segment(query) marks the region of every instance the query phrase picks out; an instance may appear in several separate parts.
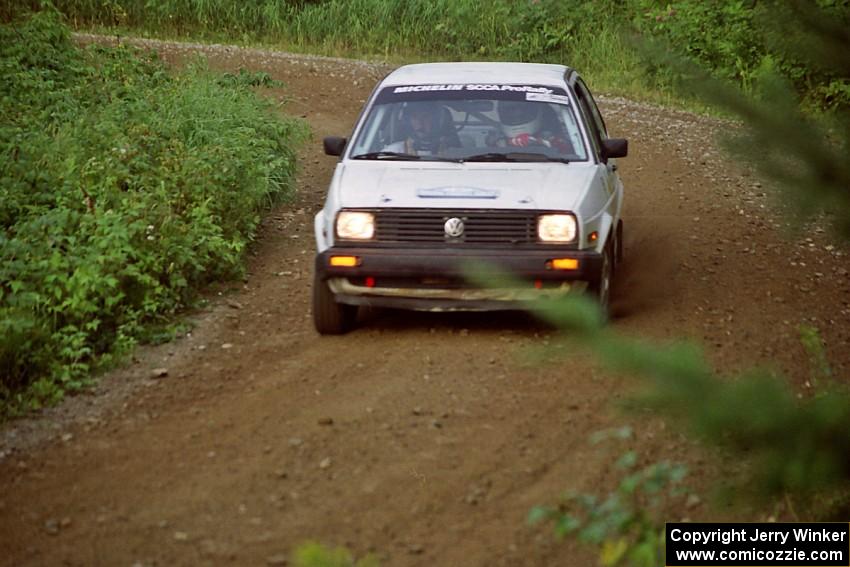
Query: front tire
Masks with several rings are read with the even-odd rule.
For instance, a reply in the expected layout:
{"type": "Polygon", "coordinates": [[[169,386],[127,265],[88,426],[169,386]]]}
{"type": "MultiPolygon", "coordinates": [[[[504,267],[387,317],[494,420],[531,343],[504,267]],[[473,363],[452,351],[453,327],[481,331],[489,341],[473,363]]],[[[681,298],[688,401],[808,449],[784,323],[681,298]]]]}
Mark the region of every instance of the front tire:
{"type": "Polygon", "coordinates": [[[623,220],[620,220],[617,225],[616,236],[615,259],[615,273],[617,272],[622,264],[624,256],[623,224],[623,220]]]}
{"type": "Polygon", "coordinates": [[[316,273],[314,277],[312,292],[312,310],[314,325],[317,332],[322,335],[337,335],[346,333],[355,326],[358,310],[357,306],[342,304],[337,302],[326,281],[321,280],[316,273]]]}
{"type": "Polygon", "coordinates": [[[610,298],[613,279],[614,257],[614,247],[612,244],[612,239],[609,239],[604,248],[602,254],[602,265],[598,279],[590,284],[589,289],[591,296],[595,298],[599,306],[605,321],[608,321],[610,314],[610,298]]]}

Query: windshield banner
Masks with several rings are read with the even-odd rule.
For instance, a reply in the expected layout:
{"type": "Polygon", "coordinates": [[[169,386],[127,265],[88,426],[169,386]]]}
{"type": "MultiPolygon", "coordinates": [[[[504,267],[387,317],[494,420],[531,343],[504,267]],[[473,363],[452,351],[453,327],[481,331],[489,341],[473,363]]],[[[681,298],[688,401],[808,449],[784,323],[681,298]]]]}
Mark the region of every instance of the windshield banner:
{"type": "Polygon", "coordinates": [[[436,100],[471,100],[478,99],[501,100],[521,100],[555,102],[562,104],[569,104],[569,100],[563,88],[539,85],[505,84],[429,84],[423,85],[389,86],[381,90],[376,99],[376,103],[385,103],[411,101],[436,100]]]}

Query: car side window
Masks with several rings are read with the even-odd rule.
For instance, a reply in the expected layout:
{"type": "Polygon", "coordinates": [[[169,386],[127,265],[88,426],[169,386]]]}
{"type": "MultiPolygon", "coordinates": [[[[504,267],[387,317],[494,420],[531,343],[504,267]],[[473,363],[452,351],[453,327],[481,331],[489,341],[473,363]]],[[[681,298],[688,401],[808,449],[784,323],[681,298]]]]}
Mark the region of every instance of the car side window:
{"type": "Polygon", "coordinates": [[[604,140],[608,138],[607,129],[601,114],[589,90],[582,79],[578,78],[576,84],[577,89],[581,94],[582,98],[586,100],[589,109],[593,120],[600,135],[600,139],[604,140]]]}
{"type": "Polygon", "coordinates": [[[588,131],[588,135],[591,145],[593,146],[594,152],[597,156],[601,156],[601,137],[596,122],[592,117],[592,113],[585,95],[580,88],[576,88],[576,92],[579,108],[588,131]]]}

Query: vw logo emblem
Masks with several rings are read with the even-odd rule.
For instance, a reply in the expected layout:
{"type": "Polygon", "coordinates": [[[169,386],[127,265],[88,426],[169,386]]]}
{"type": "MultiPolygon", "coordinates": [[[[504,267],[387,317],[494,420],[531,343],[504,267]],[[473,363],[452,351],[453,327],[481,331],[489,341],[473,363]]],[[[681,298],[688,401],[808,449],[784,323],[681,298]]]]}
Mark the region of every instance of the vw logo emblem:
{"type": "Polygon", "coordinates": [[[446,236],[452,238],[458,238],[464,234],[464,224],[462,219],[454,217],[447,220],[444,225],[444,228],[446,236]]]}

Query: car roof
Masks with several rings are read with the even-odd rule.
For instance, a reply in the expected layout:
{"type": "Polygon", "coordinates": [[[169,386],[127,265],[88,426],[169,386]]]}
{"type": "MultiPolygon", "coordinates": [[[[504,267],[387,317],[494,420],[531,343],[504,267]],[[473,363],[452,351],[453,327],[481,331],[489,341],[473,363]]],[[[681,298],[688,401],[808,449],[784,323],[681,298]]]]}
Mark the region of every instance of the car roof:
{"type": "Polygon", "coordinates": [[[398,68],[387,76],[381,84],[385,86],[428,84],[470,84],[481,83],[510,84],[565,85],[565,74],[572,69],[563,65],[531,63],[501,62],[440,62],[408,65],[398,68]]]}

